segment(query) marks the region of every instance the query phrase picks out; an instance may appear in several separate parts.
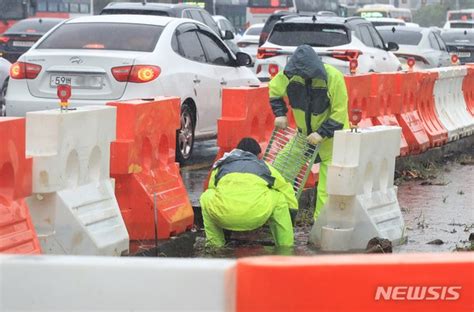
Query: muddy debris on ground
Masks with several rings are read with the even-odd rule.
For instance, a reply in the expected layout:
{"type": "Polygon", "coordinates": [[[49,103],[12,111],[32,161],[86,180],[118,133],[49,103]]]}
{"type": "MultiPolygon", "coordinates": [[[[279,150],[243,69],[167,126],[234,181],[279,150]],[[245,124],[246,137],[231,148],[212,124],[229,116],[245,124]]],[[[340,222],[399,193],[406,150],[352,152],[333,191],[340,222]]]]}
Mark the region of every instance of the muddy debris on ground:
{"type": "Polygon", "coordinates": [[[369,240],[369,241],[366,248],[366,253],[392,253],[392,243],[390,240],[381,238],[380,237],[376,237],[369,240]]]}

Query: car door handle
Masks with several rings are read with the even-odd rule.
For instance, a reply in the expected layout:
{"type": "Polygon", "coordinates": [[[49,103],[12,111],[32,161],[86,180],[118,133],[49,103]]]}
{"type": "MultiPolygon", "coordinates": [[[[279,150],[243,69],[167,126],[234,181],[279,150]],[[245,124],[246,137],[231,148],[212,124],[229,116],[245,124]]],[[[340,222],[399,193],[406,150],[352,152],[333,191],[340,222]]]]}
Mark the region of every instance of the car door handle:
{"type": "Polygon", "coordinates": [[[385,57],[383,57],[383,60],[386,61],[388,59],[385,57]]]}
{"type": "Polygon", "coordinates": [[[376,57],[372,55],[371,54],[370,58],[373,59],[376,57]]]}
{"type": "Polygon", "coordinates": [[[197,84],[201,82],[201,80],[197,78],[192,81],[196,84],[197,84]]]}
{"type": "Polygon", "coordinates": [[[227,85],[227,81],[222,80],[220,83],[221,85],[226,86],[227,85]]]}

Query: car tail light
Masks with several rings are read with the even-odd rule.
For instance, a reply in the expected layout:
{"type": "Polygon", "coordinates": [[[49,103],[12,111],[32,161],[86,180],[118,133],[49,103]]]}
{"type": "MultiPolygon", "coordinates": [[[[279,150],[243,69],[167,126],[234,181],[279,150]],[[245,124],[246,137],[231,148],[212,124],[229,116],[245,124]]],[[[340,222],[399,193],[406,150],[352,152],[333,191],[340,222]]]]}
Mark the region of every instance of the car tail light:
{"type": "Polygon", "coordinates": [[[39,65],[30,63],[20,62],[15,62],[10,68],[10,77],[13,79],[35,79],[41,71],[42,69],[43,68],[39,65]]]}
{"type": "Polygon", "coordinates": [[[361,56],[362,52],[358,50],[330,50],[329,52],[333,53],[332,54],[331,56],[334,58],[344,61],[348,61],[349,62],[354,59],[357,60],[360,54],[361,56]]]}
{"type": "Polygon", "coordinates": [[[268,72],[272,78],[278,74],[279,70],[279,66],[276,64],[270,64],[268,67],[268,72]]]}
{"type": "Polygon", "coordinates": [[[7,42],[11,39],[9,37],[5,36],[0,36],[0,43],[9,43],[7,42]]]}
{"type": "Polygon", "coordinates": [[[264,59],[276,56],[278,55],[279,48],[259,48],[258,51],[257,55],[257,59],[264,59]]]}
{"type": "Polygon", "coordinates": [[[155,79],[159,76],[161,72],[161,68],[157,66],[149,65],[135,65],[133,66],[126,66],[116,67],[112,68],[112,74],[117,81],[122,82],[144,83],[149,82],[155,79]]]}
{"type": "Polygon", "coordinates": [[[256,71],[257,74],[261,72],[262,70],[262,65],[258,65],[256,71]]]}

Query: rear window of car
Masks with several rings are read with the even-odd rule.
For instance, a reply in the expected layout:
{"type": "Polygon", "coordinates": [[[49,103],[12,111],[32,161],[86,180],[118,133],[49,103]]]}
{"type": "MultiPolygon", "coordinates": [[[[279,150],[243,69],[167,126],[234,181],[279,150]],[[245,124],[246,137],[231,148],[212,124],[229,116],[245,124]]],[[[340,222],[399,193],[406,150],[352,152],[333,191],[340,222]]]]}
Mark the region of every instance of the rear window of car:
{"type": "Polygon", "coordinates": [[[402,30],[396,29],[395,31],[391,30],[382,30],[378,29],[378,30],[380,34],[383,38],[385,42],[394,42],[400,45],[417,45],[421,42],[422,36],[421,32],[417,31],[412,31],[402,30]]]}
{"type": "Polygon", "coordinates": [[[100,15],[104,15],[123,14],[142,15],[163,16],[169,16],[169,14],[167,11],[153,10],[149,10],[129,9],[105,9],[101,11],[100,15]]]}
{"type": "Polygon", "coordinates": [[[474,45],[474,32],[472,31],[468,31],[464,32],[446,32],[441,34],[441,36],[446,43],[463,44],[467,44],[474,45]]]}
{"type": "Polygon", "coordinates": [[[455,22],[451,22],[450,24],[450,28],[465,28],[469,29],[470,28],[474,28],[474,23],[469,23],[455,22]]]}
{"type": "Polygon", "coordinates": [[[274,44],[284,46],[298,46],[303,44],[307,44],[314,47],[329,47],[342,45],[350,43],[350,37],[347,29],[343,26],[336,25],[301,23],[280,23],[275,25],[268,41],[274,44]]]}
{"type": "Polygon", "coordinates": [[[25,20],[19,22],[15,24],[6,31],[6,34],[11,33],[35,33],[44,34],[63,20],[52,20],[54,21],[48,20],[25,20]]]}
{"type": "Polygon", "coordinates": [[[258,36],[262,32],[262,28],[264,27],[255,27],[248,29],[248,31],[244,34],[249,35],[258,36]]]}
{"type": "Polygon", "coordinates": [[[152,52],[154,49],[164,27],[160,26],[137,24],[113,23],[70,23],[62,25],[41,42],[37,49],[89,49],[112,50],[133,51],[152,52]]]}

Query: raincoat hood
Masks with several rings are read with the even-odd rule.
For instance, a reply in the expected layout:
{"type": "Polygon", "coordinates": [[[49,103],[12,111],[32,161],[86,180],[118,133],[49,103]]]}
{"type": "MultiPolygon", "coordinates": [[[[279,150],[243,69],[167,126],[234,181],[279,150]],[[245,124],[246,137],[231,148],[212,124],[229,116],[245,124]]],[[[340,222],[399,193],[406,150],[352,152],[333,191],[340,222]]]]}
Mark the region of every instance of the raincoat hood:
{"type": "Polygon", "coordinates": [[[296,75],[301,77],[306,80],[307,79],[321,79],[327,81],[327,74],[323,63],[318,55],[311,46],[307,45],[300,45],[296,50],[285,67],[284,72],[286,76],[291,77],[296,75]]]}
{"type": "Polygon", "coordinates": [[[214,165],[213,168],[216,168],[222,166],[223,164],[227,164],[235,161],[248,160],[253,160],[258,161],[258,157],[253,154],[239,149],[235,149],[228,153],[225,153],[223,157],[218,160],[214,165]]]}

